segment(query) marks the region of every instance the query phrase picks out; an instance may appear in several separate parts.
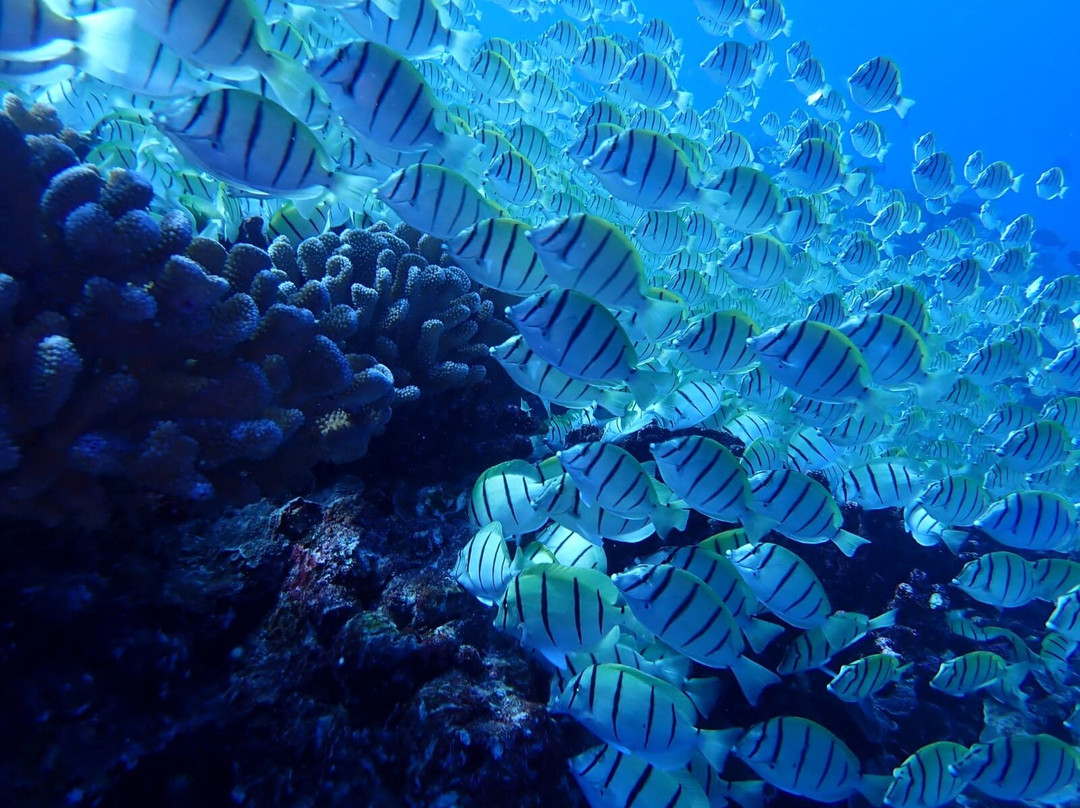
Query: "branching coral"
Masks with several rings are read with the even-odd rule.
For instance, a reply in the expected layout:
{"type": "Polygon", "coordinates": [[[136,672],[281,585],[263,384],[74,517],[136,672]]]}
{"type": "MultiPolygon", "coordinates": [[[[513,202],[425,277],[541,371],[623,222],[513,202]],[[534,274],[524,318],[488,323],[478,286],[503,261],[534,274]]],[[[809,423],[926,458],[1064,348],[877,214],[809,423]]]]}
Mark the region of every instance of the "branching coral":
{"type": "Polygon", "coordinates": [[[486,343],[502,341],[509,330],[460,269],[449,264],[439,242],[406,227],[381,224],[290,243],[224,245],[194,236],[185,213],[151,214],[152,187],[136,173],[119,168],[106,175],[78,158],[79,140],[42,109],[26,110],[9,98],[0,120],[0,142],[12,163],[0,191],[17,206],[0,214],[0,235],[9,247],[0,275],[0,326],[5,334],[0,365],[0,512],[36,519],[101,522],[116,504],[144,491],[192,502],[211,500],[224,488],[275,486],[296,478],[321,461],[344,463],[360,458],[389,421],[393,405],[483,380],[486,343]]]}

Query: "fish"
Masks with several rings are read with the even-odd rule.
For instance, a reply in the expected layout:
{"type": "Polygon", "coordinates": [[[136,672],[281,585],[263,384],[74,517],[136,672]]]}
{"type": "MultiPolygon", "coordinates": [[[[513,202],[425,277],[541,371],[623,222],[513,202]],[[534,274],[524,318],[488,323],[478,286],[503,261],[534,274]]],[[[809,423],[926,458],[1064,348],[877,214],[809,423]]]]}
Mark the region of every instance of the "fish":
{"type": "Polygon", "coordinates": [[[197,100],[183,103],[158,119],[162,130],[181,154],[193,164],[241,189],[266,194],[288,195],[294,199],[317,199],[329,192],[348,204],[361,206],[375,184],[372,179],[337,172],[322,143],[311,130],[281,106],[263,97],[246,91],[229,89],[207,93],[197,100]]]}
{"type": "Polygon", "coordinates": [[[1014,608],[1025,605],[1035,599],[1037,591],[1037,580],[1033,566],[1021,556],[1007,551],[998,551],[982,555],[964,565],[959,574],[953,579],[952,584],[981,602],[1002,608],[1014,608]]]}
{"type": "Polygon", "coordinates": [[[1029,666],[1025,663],[1009,666],[1003,658],[991,652],[985,651],[974,651],[941,663],[937,672],[930,682],[930,686],[939,691],[955,696],[964,696],[989,687],[999,683],[1012,704],[1022,704],[1026,697],[1020,690],[1020,686],[1029,672],[1029,666]]]}
{"type": "Polygon", "coordinates": [[[729,551],[726,556],[735,566],[749,587],[767,609],[787,624],[806,629],[817,628],[824,624],[832,610],[827,594],[813,570],[794,553],[779,545],[763,542],[756,545],[748,544],[729,551]]]}
{"type": "Polygon", "coordinates": [[[454,238],[464,229],[487,219],[502,217],[505,212],[501,206],[487,198],[476,189],[463,174],[446,167],[428,163],[414,163],[395,172],[375,189],[375,195],[408,224],[436,238],[447,240],[454,238]]]}
{"type": "Polygon", "coordinates": [[[607,806],[627,806],[636,801],[646,804],[664,805],[673,808],[706,808],[711,804],[705,792],[689,773],[682,769],[665,770],[607,744],[587,750],[570,760],[571,773],[593,808],[603,808],[607,806]]]}
{"type": "Polygon", "coordinates": [[[870,698],[883,688],[899,680],[906,671],[911,668],[912,663],[902,664],[895,655],[881,653],[865,657],[843,666],[827,685],[828,690],[843,701],[855,703],[870,698]]]}
{"type": "Polygon", "coordinates": [[[748,477],[736,457],[719,442],[703,436],[686,436],[650,445],[650,450],[663,480],[677,496],[695,510],[709,517],[723,521],[735,521],[749,514],[751,507],[751,492],[748,477]]]}
{"type": "Polygon", "coordinates": [[[554,282],[547,275],[538,255],[527,238],[530,224],[506,217],[497,217],[482,220],[462,230],[447,242],[446,247],[457,263],[477,283],[512,295],[529,296],[555,286],[554,282]]]}
{"type": "Polygon", "coordinates": [[[623,597],[607,575],[596,570],[568,567],[552,563],[527,567],[513,576],[499,601],[494,626],[500,630],[514,635],[525,645],[538,653],[556,668],[566,669],[568,655],[596,650],[606,644],[615,644],[623,630],[633,634],[642,630],[630,612],[623,597]]]}
{"type": "Polygon", "coordinates": [[[445,109],[417,69],[406,59],[391,48],[372,41],[352,41],[309,60],[305,67],[327,94],[333,109],[367,143],[405,152],[419,152],[429,148],[438,152],[451,168],[462,168],[478,146],[470,136],[456,133],[445,109]]]}
{"type": "Polygon", "coordinates": [[[893,781],[884,795],[884,804],[892,808],[938,808],[952,803],[963,791],[967,784],[966,780],[951,772],[950,768],[968,753],[967,747],[951,741],[940,741],[923,746],[903,761],[893,772],[893,781]]]}
{"type": "Polygon", "coordinates": [[[988,797],[1008,801],[1024,801],[1051,803],[1075,795],[1080,779],[1080,755],[1074,747],[1050,735],[1028,735],[1017,733],[998,737],[987,743],[974,744],[964,756],[949,766],[949,771],[988,797]]]}
{"type": "Polygon", "coordinates": [[[891,781],[890,777],[862,774],[859,760],[845,743],[820,724],[798,716],[779,716],[749,727],[734,749],[734,754],[768,783],[785,792],[821,802],[838,802],[858,792],[863,794],[872,804],[880,804],[891,781]]]}
{"type": "Polygon", "coordinates": [[[991,504],[974,522],[974,526],[985,532],[1000,544],[1010,548],[1042,551],[1059,550],[1071,547],[1076,541],[1078,528],[1076,507],[1068,499],[1054,492],[1040,491],[1017,491],[991,504]]]}
{"type": "Polygon", "coordinates": [[[915,102],[911,99],[902,96],[902,84],[899,69],[895,62],[887,57],[877,57],[862,64],[848,79],[849,90],[856,105],[869,112],[874,113],[892,109],[901,119],[905,118],[915,102]]]}
{"type": "Polygon", "coordinates": [[[699,751],[714,768],[721,769],[728,755],[735,731],[729,730],[704,730],[698,728],[699,714],[708,708],[699,707],[691,697],[668,682],[623,665],[606,663],[587,668],[572,679],[548,709],[554,713],[571,715],[601,740],[662,770],[677,770],[687,765],[694,754],[699,751]]]}
{"type": "Polygon", "coordinates": [[[700,187],[695,184],[693,169],[685,153],[667,136],[654,131],[632,128],[615,135],[602,143],[594,155],[584,161],[584,166],[597,177],[603,186],[615,197],[648,210],[677,210],[688,205],[697,205],[709,210],[721,207],[731,199],[731,194],[722,190],[700,187]]]}
{"type": "Polygon", "coordinates": [[[1011,166],[1003,161],[995,161],[987,166],[981,171],[972,184],[972,188],[980,198],[990,200],[999,198],[1009,191],[1019,192],[1023,175],[1014,175],[1011,166]]]}
{"type": "Polygon", "coordinates": [[[855,612],[837,611],[830,615],[822,625],[805,631],[786,646],[783,657],[777,667],[777,674],[788,675],[824,667],[834,655],[857,642],[870,632],[895,626],[897,611],[891,610],[874,618],[855,612]]]}
{"type": "Polygon", "coordinates": [[[639,405],[646,406],[656,398],[657,388],[663,385],[663,373],[639,369],[637,352],[616,317],[597,302],[574,290],[556,289],[537,293],[506,310],[507,315],[537,355],[569,376],[586,381],[611,385],[623,382],[629,386],[639,405]]]}
{"type": "Polygon", "coordinates": [[[770,528],[793,540],[809,544],[832,542],[847,556],[851,556],[861,547],[870,542],[841,528],[843,518],[837,503],[827,489],[811,477],[790,469],[764,471],[749,478],[751,506],[757,517],[744,519],[744,526],[753,533],[763,534],[766,528],[770,528]]]}
{"type": "Polygon", "coordinates": [[[743,655],[745,644],[739,625],[722,598],[704,582],[688,571],[668,564],[644,564],[615,575],[611,578],[628,600],[635,617],[659,639],[686,657],[710,668],[730,669],[735,676],[746,699],[752,706],[757,704],[763,691],[781,680],[775,674],[743,655]]]}
{"type": "Polygon", "coordinates": [[[626,451],[610,443],[593,442],[573,445],[557,453],[559,461],[577,485],[587,504],[596,504],[617,515],[628,517],[648,517],[662,538],[675,530],[684,530],[688,516],[686,509],[663,501],[654,481],[637,461],[626,451]]]}
{"type": "Polygon", "coordinates": [[[1041,199],[1050,200],[1063,198],[1068,188],[1066,184],[1063,170],[1059,167],[1053,167],[1042,173],[1036,182],[1036,193],[1041,199]]]}
{"type": "Polygon", "coordinates": [[[486,606],[494,605],[502,596],[512,576],[511,559],[500,522],[494,521],[479,529],[459,553],[451,574],[464,588],[486,606]]]}

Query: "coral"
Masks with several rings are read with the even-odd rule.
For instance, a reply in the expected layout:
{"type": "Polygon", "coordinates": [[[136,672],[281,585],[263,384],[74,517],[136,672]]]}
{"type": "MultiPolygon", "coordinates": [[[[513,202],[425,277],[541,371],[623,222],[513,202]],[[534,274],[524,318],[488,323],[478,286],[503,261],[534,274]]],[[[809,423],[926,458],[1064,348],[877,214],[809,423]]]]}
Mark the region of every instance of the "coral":
{"type": "Polygon", "coordinates": [[[321,462],[346,463],[359,460],[390,421],[394,406],[476,384],[486,377],[487,345],[503,341],[510,331],[462,271],[450,263],[438,243],[411,228],[380,225],[311,237],[294,247],[282,237],[267,245],[259,220],[248,220],[241,231],[246,241],[230,245],[195,236],[189,216],[181,211],[157,211],[150,182],[126,168],[104,172],[80,159],[83,144],[44,108],[27,109],[10,97],[0,118],[0,144],[8,158],[0,192],[15,202],[15,210],[0,211],[0,236],[9,247],[0,281],[0,327],[10,348],[0,356],[0,513],[53,523],[71,518],[90,525],[102,523],[117,511],[213,503],[221,493],[242,497],[287,489],[321,462]]]}

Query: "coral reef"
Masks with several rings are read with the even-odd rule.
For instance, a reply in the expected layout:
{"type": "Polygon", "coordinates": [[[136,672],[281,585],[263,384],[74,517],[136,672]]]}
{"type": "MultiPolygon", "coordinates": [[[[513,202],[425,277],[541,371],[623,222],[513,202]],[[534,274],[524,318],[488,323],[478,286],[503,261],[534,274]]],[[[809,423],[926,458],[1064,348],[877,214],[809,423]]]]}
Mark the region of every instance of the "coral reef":
{"type": "Polygon", "coordinates": [[[20,542],[5,566],[0,600],[7,613],[21,616],[2,627],[4,685],[13,708],[0,733],[0,796],[9,805],[119,805],[462,806],[584,806],[564,767],[574,729],[546,715],[547,682],[539,666],[524,659],[513,642],[492,630],[491,616],[449,578],[454,556],[470,530],[454,498],[455,485],[432,487],[408,514],[381,506],[382,500],[357,479],[343,478],[335,487],[276,508],[263,501],[210,518],[135,534],[117,530],[83,538],[65,530],[40,531],[37,542],[20,542]]]}
{"type": "MultiPolygon", "coordinates": [[[[486,345],[506,338],[509,326],[494,317],[495,307],[442,252],[440,242],[404,226],[393,230],[384,224],[311,238],[294,247],[287,239],[225,246],[193,235],[185,212],[151,215],[152,187],[138,174],[118,168],[107,175],[78,158],[85,145],[43,108],[26,109],[10,96],[0,117],[0,144],[7,155],[0,229],[7,254],[0,269],[0,321],[5,347],[0,359],[0,513],[35,520],[103,525],[116,508],[179,508],[224,497],[241,500],[306,484],[317,462],[347,463],[365,456],[372,438],[384,431],[394,408],[443,391],[464,389],[485,379],[486,345]]],[[[247,227],[249,241],[259,241],[262,228],[247,227]]]]}

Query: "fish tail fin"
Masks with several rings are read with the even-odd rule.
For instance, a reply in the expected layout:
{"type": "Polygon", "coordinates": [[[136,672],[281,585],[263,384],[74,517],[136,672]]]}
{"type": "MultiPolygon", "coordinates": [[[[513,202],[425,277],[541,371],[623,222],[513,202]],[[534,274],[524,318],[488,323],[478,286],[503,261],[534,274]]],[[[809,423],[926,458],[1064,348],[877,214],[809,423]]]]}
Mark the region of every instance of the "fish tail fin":
{"type": "Polygon", "coordinates": [[[751,618],[743,628],[743,633],[747,642],[755,653],[759,654],[763,652],[774,639],[783,634],[785,630],[782,626],[756,618],[751,618]]]}
{"type": "Polygon", "coordinates": [[[1068,188],[1067,186],[1063,185],[1060,190],[1058,194],[1058,198],[1064,198],[1064,196],[1068,188]]]}
{"type": "Polygon", "coordinates": [[[671,378],[669,374],[657,371],[634,369],[627,378],[626,382],[639,408],[644,409],[656,401],[658,394],[670,387],[671,378]]]}
{"type": "Polygon", "coordinates": [[[883,804],[886,793],[893,782],[893,777],[889,775],[882,775],[862,774],[856,784],[856,788],[872,805],[879,806],[883,804]]]}
{"type": "Polygon", "coordinates": [[[724,210],[731,203],[731,196],[728,192],[718,189],[699,189],[699,200],[705,210],[703,212],[708,216],[714,216],[724,210]]]}
{"type": "Polygon", "coordinates": [[[676,95],[675,105],[678,111],[682,112],[692,105],[694,97],[692,93],[684,91],[679,91],[676,95]]]}
{"type": "Polygon", "coordinates": [[[780,32],[783,36],[790,37],[793,29],[793,21],[789,17],[786,21],[780,32]]]}
{"type": "Polygon", "coordinates": [[[463,70],[469,70],[474,53],[484,39],[481,33],[474,31],[467,31],[451,30],[449,44],[447,49],[450,56],[463,70]]]}
{"type": "Polygon", "coordinates": [[[267,51],[271,58],[270,66],[265,77],[277,98],[278,102],[292,114],[303,121],[310,117],[310,113],[320,103],[328,103],[324,91],[305,69],[299,64],[277,51],[267,51]]]}
{"type": "Polygon", "coordinates": [[[650,518],[659,536],[664,540],[673,531],[685,531],[689,516],[689,512],[686,508],[671,504],[658,507],[653,509],[650,518]]]}
{"type": "Polygon", "coordinates": [[[901,119],[904,119],[911,108],[915,103],[915,101],[909,98],[901,97],[896,103],[893,108],[894,110],[901,119]]]}
{"type": "Polygon", "coordinates": [[[1019,192],[1022,180],[1024,175],[1023,174],[1019,174],[1015,176],[1010,184],[1010,189],[1014,192],[1019,192]]]}
{"type": "Polygon", "coordinates": [[[742,526],[746,534],[749,541],[754,544],[760,543],[771,530],[776,522],[761,514],[751,513],[743,516],[741,520],[742,526]]]}
{"type": "Polygon", "coordinates": [[[756,22],[760,20],[764,17],[765,13],[765,9],[758,7],[749,9],[748,16],[750,20],[756,22]]]}
{"type": "Polygon", "coordinates": [[[374,178],[342,173],[336,173],[330,190],[338,200],[347,207],[353,210],[365,210],[371,202],[373,191],[378,184],[378,180],[374,178]]]}
{"type": "Polygon", "coordinates": [[[452,131],[444,131],[442,140],[437,150],[444,160],[447,166],[468,176],[478,176],[482,171],[476,156],[480,148],[480,143],[472,137],[452,131]]]}
{"type": "Polygon", "coordinates": [[[845,191],[854,196],[858,194],[863,180],[863,175],[859,174],[848,174],[844,179],[842,185],[845,191]]]}
{"type": "Polygon", "coordinates": [[[874,630],[896,626],[897,609],[893,609],[877,617],[870,620],[868,626],[868,630],[874,630]]]}
{"type": "Polygon", "coordinates": [[[764,808],[765,802],[765,782],[760,780],[749,780],[729,783],[725,796],[743,808],[764,808]]]}
{"type": "Polygon", "coordinates": [[[78,39],[76,46],[80,55],[79,66],[89,75],[125,73],[129,66],[132,38],[134,34],[134,10],[126,8],[112,8],[78,17],[78,39]]]}
{"type": "Polygon", "coordinates": [[[869,541],[848,531],[840,529],[836,536],[832,538],[832,542],[838,547],[845,556],[849,557],[853,557],[858,549],[864,545],[870,544],[869,541]]]}
{"type": "MultiPolygon", "coordinates": [[[[698,712],[704,716],[711,712],[719,700],[720,694],[720,681],[714,677],[701,677],[687,680],[679,685],[693,703],[698,712]]],[[[686,658],[674,657],[671,659],[684,659],[686,658]]]]}
{"type": "Polygon", "coordinates": [[[372,0],[373,5],[377,7],[380,11],[392,20],[398,20],[401,15],[401,0],[372,0]]]}
{"type": "Polygon", "coordinates": [[[744,656],[740,656],[731,664],[730,668],[750,705],[756,706],[763,691],[768,687],[780,683],[780,678],[773,672],[756,662],[744,656]]]}
{"type": "Polygon", "coordinates": [[[875,156],[878,162],[883,162],[886,155],[889,150],[890,146],[886,144],[879,150],[875,156]]]}
{"type": "Polygon", "coordinates": [[[961,548],[969,535],[964,531],[951,529],[946,529],[941,532],[941,541],[953,555],[958,555],[961,548]]]}
{"type": "Polygon", "coordinates": [[[718,772],[722,771],[728,757],[745,731],[739,727],[721,730],[702,730],[700,734],[700,752],[711,768],[718,772]]]}

